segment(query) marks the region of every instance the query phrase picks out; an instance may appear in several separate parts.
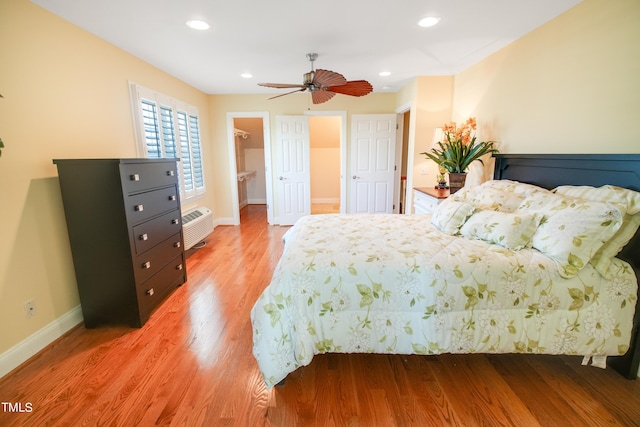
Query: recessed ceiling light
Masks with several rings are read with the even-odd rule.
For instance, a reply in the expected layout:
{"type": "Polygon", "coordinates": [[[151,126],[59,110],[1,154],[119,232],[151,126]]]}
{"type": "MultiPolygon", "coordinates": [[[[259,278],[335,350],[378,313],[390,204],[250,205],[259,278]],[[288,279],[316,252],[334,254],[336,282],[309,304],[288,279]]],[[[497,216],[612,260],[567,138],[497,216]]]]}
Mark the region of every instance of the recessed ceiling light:
{"type": "Polygon", "coordinates": [[[244,78],[248,79],[253,77],[253,75],[249,73],[242,73],[240,76],[244,78]]]}
{"type": "Polygon", "coordinates": [[[379,76],[386,77],[391,75],[391,72],[387,71],[384,71],[379,73],[379,76]]]}
{"type": "Polygon", "coordinates": [[[186,25],[190,28],[198,30],[206,30],[210,28],[209,24],[207,22],[200,20],[190,20],[186,22],[186,25]]]}
{"type": "Polygon", "coordinates": [[[422,27],[430,27],[435,25],[439,23],[441,19],[440,17],[429,16],[422,19],[418,22],[418,25],[422,27]]]}

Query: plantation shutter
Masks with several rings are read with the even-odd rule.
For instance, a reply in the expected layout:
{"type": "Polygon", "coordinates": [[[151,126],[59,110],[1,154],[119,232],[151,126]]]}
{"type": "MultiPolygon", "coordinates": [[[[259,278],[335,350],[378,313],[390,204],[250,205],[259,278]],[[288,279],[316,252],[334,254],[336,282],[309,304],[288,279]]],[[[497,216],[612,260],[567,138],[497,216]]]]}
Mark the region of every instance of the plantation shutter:
{"type": "Polygon", "coordinates": [[[198,114],[196,108],[179,102],[171,98],[134,84],[130,84],[131,94],[134,110],[134,118],[137,124],[136,136],[138,140],[139,152],[143,157],[152,158],[180,158],[178,165],[178,172],[182,197],[188,199],[205,192],[205,184],[198,114]]]}

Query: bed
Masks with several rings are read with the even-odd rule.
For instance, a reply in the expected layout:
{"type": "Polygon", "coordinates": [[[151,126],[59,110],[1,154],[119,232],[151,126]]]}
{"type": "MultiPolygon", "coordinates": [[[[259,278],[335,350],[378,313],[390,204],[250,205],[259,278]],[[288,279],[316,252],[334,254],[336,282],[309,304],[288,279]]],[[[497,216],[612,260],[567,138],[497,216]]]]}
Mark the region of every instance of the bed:
{"type": "Polygon", "coordinates": [[[628,378],[636,378],[640,356],[638,348],[638,274],[640,270],[640,238],[636,232],[640,219],[640,194],[618,187],[640,191],[640,155],[496,155],[494,179],[475,187],[464,188],[439,205],[433,215],[315,215],[302,218],[284,235],[285,247],[271,281],[252,308],[253,352],[267,387],[281,383],[289,373],[310,363],[314,355],[327,352],[346,353],[431,354],[452,353],[517,353],[582,355],[583,362],[606,368],[606,362],[628,378]]]}

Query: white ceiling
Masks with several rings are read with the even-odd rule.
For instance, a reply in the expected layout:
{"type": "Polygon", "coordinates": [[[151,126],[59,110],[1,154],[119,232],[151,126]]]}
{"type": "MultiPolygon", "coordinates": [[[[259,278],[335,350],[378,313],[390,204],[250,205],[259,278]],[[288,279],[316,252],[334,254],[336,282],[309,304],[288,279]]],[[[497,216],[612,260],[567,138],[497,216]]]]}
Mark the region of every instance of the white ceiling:
{"type": "Polygon", "coordinates": [[[312,52],[320,54],[314,66],[342,73],[349,80],[365,79],[372,83],[375,92],[395,92],[415,76],[454,75],[576,5],[582,0],[226,0],[31,0],[42,7],[208,94],[282,93],[277,90],[259,87],[257,83],[268,82],[297,84],[302,82],[302,75],[311,69],[305,54],[312,52]],[[417,27],[417,21],[428,14],[442,17],[439,25],[429,28],[417,27]],[[212,27],[203,32],[190,29],[184,23],[190,19],[205,19],[212,27]],[[245,71],[254,75],[251,80],[240,77],[245,71]],[[389,77],[378,76],[381,71],[391,72],[389,77]]]}

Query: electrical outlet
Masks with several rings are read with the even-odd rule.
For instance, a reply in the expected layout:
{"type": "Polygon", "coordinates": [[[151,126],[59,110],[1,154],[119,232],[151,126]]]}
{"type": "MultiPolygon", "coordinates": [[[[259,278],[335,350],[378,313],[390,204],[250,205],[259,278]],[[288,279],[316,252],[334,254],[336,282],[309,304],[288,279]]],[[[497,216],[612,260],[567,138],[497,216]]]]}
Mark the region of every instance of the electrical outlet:
{"type": "Polygon", "coordinates": [[[30,318],[36,315],[36,309],[34,300],[30,300],[26,302],[25,301],[24,307],[25,313],[26,318],[30,318]]]}

